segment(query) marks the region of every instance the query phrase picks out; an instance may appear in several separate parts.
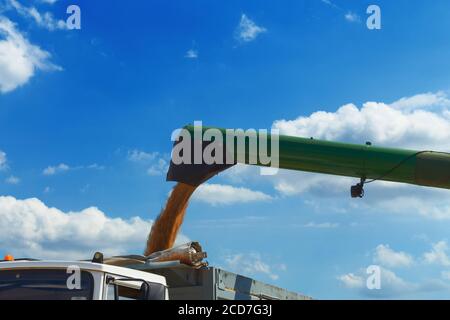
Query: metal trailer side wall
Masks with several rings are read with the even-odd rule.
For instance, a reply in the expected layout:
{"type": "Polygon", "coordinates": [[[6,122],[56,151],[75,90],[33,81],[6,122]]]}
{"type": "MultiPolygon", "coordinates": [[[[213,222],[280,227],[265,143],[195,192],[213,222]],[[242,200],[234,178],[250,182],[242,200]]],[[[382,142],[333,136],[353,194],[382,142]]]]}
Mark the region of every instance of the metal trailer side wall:
{"type": "Polygon", "coordinates": [[[233,273],[212,267],[198,269],[186,268],[181,267],[179,268],[168,268],[151,270],[151,272],[165,276],[169,287],[169,296],[171,300],[268,300],[302,300],[311,299],[309,297],[274,286],[270,285],[233,273]]]}

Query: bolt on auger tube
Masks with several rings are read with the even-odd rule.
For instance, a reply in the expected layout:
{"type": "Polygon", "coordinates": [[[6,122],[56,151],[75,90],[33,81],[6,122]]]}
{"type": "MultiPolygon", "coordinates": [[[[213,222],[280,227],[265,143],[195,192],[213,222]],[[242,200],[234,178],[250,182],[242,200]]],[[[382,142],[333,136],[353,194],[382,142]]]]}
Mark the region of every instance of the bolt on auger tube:
{"type": "Polygon", "coordinates": [[[445,152],[408,150],[404,149],[377,147],[367,143],[363,145],[328,141],[280,135],[265,134],[254,130],[241,131],[209,127],[193,126],[186,126],[174,145],[171,164],[167,176],[167,180],[180,182],[197,186],[214,175],[238,163],[251,164],[261,166],[271,166],[263,161],[260,150],[264,149],[273,159],[277,156],[278,168],[360,178],[362,187],[366,183],[376,180],[381,180],[450,189],[450,154],[445,152]],[[211,152],[213,140],[217,142],[215,152],[221,154],[219,161],[209,164],[203,158],[201,162],[194,158],[195,150],[204,155],[211,152]],[[174,163],[174,157],[180,155],[189,160],[182,163],[174,163]],[[187,157],[186,150],[189,145],[192,149],[187,157]],[[277,150],[277,154],[269,154],[277,150]],[[251,162],[250,158],[257,159],[251,162]],[[210,137],[214,136],[215,140],[210,137]]]}

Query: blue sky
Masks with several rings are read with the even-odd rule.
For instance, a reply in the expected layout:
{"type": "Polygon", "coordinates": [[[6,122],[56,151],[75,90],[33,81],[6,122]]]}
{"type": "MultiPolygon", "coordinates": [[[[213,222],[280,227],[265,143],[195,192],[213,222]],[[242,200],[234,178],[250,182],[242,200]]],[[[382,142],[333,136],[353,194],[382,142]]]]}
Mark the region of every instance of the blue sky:
{"type": "MultiPolygon", "coordinates": [[[[171,148],[170,136],[173,130],[199,119],[206,125],[234,128],[279,128],[283,133],[359,143],[369,140],[381,145],[450,151],[450,80],[449,1],[427,1],[224,1],[220,3],[208,1],[72,1],[46,1],[0,0],[0,227],[7,231],[1,237],[0,252],[44,258],[86,258],[99,248],[107,253],[142,253],[147,230],[159,212],[173,184],[165,181],[165,172],[171,148]],[[81,30],[68,30],[64,24],[68,5],[77,4],[81,9],[81,30]],[[366,8],[376,3],[382,11],[382,30],[368,30],[366,8]]],[[[348,189],[354,180],[284,171],[275,177],[260,177],[254,167],[238,167],[214,178],[198,192],[189,207],[180,242],[187,238],[200,241],[208,253],[210,263],[322,299],[333,298],[450,298],[450,251],[447,247],[450,222],[450,204],[447,191],[392,184],[377,183],[368,187],[365,200],[349,200],[348,189]],[[366,267],[374,263],[382,267],[382,289],[375,292],[364,289],[366,267]]]]}

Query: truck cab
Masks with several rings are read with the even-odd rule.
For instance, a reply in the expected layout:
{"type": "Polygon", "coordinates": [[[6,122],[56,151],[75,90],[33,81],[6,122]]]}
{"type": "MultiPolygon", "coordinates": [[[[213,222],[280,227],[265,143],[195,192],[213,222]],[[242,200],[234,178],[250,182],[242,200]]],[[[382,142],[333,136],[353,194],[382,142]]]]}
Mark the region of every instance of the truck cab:
{"type": "Polygon", "coordinates": [[[40,261],[21,260],[17,261],[8,261],[0,262],[0,300],[169,300],[168,291],[165,277],[151,273],[128,268],[100,263],[83,261],[40,261]]]}

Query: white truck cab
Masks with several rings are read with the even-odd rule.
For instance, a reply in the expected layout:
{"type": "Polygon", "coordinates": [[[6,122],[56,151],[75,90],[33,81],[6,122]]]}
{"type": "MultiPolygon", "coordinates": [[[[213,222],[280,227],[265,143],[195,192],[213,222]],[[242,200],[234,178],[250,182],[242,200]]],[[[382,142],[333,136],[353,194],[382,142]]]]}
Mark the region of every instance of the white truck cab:
{"type": "Polygon", "coordinates": [[[113,265],[83,261],[6,261],[0,263],[0,300],[8,299],[13,300],[169,300],[168,291],[165,277],[151,273],[113,265]]]}

